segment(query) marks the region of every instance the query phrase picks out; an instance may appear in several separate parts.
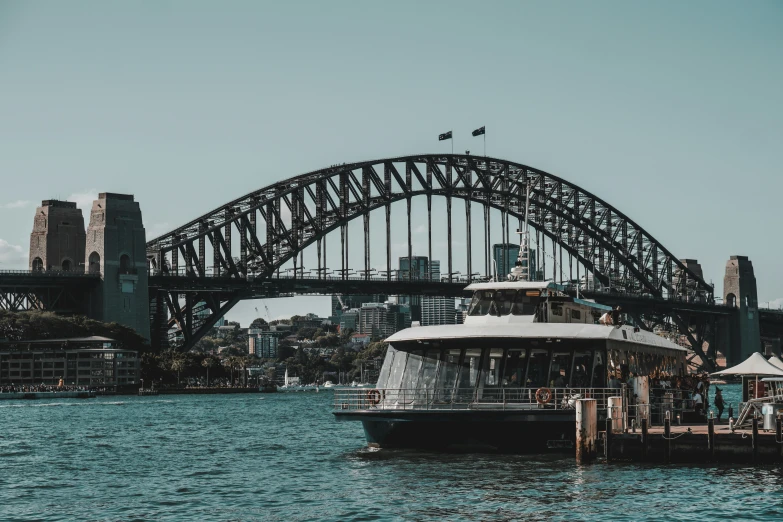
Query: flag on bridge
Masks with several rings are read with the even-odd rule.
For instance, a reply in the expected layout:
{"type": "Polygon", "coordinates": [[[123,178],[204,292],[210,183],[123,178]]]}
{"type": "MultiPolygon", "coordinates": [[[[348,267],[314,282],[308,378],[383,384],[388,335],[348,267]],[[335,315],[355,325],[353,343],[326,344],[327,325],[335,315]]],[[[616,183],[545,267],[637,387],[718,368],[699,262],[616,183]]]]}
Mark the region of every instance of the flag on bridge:
{"type": "Polygon", "coordinates": [[[452,139],[452,131],[449,131],[445,133],[439,135],[439,141],[447,140],[448,139],[452,139]]]}
{"type": "Polygon", "coordinates": [[[473,131],[472,132],[472,136],[477,136],[486,134],[485,133],[485,126],[483,126],[473,131]]]}

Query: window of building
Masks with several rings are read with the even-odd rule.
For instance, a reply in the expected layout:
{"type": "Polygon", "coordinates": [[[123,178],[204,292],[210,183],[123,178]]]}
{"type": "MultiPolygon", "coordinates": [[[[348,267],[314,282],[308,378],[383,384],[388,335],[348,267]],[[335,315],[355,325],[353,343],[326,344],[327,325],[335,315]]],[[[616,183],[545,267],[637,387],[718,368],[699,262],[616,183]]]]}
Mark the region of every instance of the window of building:
{"type": "Polygon", "coordinates": [[[63,260],[63,261],[61,266],[63,271],[71,271],[72,265],[70,260],[68,259],[63,260]]]}
{"type": "Polygon", "coordinates": [[[100,273],[100,255],[96,252],[92,252],[89,257],[89,273],[96,274],[100,273]]]}
{"type": "Polygon", "coordinates": [[[35,257],[32,263],[32,270],[35,271],[43,271],[44,268],[42,259],[39,257],[35,257]]]}

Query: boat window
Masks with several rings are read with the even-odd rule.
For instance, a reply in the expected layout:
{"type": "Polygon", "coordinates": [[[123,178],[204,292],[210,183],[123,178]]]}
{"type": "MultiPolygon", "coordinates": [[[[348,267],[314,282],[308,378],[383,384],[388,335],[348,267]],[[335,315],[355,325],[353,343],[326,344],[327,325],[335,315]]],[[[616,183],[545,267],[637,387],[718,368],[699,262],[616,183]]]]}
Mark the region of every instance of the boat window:
{"type": "Polygon", "coordinates": [[[440,356],[440,349],[428,350],[425,354],[422,364],[421,373],[416,387],[418,392],[425,393],[427,398],[431,398],[434,389],[436,376],[437,376],[437,367],[440,356]]]}
{"type": "Polygon", "coordinates": [[[489,313],[492,300],[492,293],[491,289],[486,291],[476,291],[473,296],[469,313],[470,316],[481,316],[486,315],[489,313]]]}
{"type": "Polygon", "coordinates": [[[473,393],[477,380],[481,353],[481,349],[466,349],[464,359],[461,364],[457,382],[457,394],[459,400],[472,400],[473,393]]]}
{"type": "Polygon", "coordinates": [[[404,390],[414,390],[417,383],[419,371],[423,358],[422,351],[417,351],[409,353],[405,367],[405,369],[400,388],[404,390]]]}
{"type": "Polygon", "coordinates": [[[553,316],[562,316],[563,314],[563,308],[561,303],[551,303],[550,309],[553,316]]]}
{"type": "Polygon", "coordinates": [[[400,388],[407,358],[407,352],[401,351],[396,351],[391,365],[388,379],[386,385],[386,389],[395,389],[400,388]]]}
{"type": "Polygon", "coordinates": [[[585,350],[581,349],[575,351],[573,374],[571,381],[571,386],[578,388],[588,387],[590,384],[590,377],[593,361],[592,363],[593,355],[592,350],[585,350]]]}
{"type": "Polygon", "coordinates": [[[571,319],[580,320],[581,322],[581,311],[572,309],[570,310],[571,314],[571,319]]]}
{"type": "Polygon", "coordinates": [[[515,300],[517,292],[513,290],[504,290],[495,292],[494,298],[496,306],[496,315],[510,315],[512,312],[512,308],[515,303],[515,300]]]}
{"type": "Polygon", "coordinates": [[[446,350],[444,358],[439,367],[437,383],[437,391],[436,400],[448,402],[451,402],[456,378],[459,372],[459,363],[461,350],[457,349],[446,350]]]}
{"type": "Polygon", "coordinates": [[[570,350],[565,350],[561,349],[555,351],[553,356],[550,375],[550,385],[557,388],[567,387],[570,373],[571,359],[572,356],[570,350]]]}
{"type": "Polygon", "coordinates": [[[604,350],[597,350],[593,359],[593,370],[592,374],[593,376],[592,387],[606,387],[606,373],[605,369],[606,359],[604,350]]]}
{"type": "Polygon", "coordinates": [[[391,346],[389,346],[387,350],[383,365],[382,365],[377,383],[377,388],[381,389],[386,387],[393,362],[395,353],[398,351],[391,346]]]}
{"type": "Polygon", "coordinates": [[[503,349],[490,349],[485,351],[485,356],[482,374],[482,379],[484,387],[496,387],[500,385],[500,365],[503,355],[503,349]]]}
{"type": "Polygon", "coordinates": [[[512,313],[514,315],[533,315],[535,312],[541,297],[536,296],[526,295],[531,292],[522,291],[518,291],[516,297],[512,313]]]}
{"type": "Polygon", "coordinates": [[[526,349],[521,348],[519,349],[509,349],[506,356],[504,373],[503,386],[508,387],[520,387],[524,378],[524,374],[526,361],[526,349]]]}
{"type": "Polygon", "coordinates": [[[546,349],[533,349],[530,358],[527,381],[527,387],[537,388],[548,385],[547,373],[549,368],[550,358],[550,351],[546,349]]]}

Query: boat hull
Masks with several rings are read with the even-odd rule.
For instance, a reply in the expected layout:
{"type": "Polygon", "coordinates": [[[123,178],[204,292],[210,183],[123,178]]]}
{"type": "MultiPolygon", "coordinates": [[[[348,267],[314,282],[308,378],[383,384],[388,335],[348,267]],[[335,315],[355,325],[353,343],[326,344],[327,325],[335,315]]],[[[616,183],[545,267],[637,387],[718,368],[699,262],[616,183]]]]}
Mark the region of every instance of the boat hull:
{"type": "Polygon", "coordinates": [[[421,449],[445,451],[482,451],[512,453],[574,452],[575,430],[575,414],[573,410],[561,410],[555,411],[538,410],[534,411],[452,411],[444,412],[422,411],[368,411],[334,412],[338,421],[361,420],[369,447],[421,449]]]}

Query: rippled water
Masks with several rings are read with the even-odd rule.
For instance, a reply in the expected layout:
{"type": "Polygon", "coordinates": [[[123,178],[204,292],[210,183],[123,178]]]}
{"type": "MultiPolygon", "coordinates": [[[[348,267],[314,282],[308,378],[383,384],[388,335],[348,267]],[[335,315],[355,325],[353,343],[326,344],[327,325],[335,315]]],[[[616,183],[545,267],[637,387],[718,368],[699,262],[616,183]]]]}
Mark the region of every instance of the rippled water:
{"type": "Polygon", "coordinates": [[[286,393],[263,395],[136,397],[42,402],[0,401],[0,520],[283,520],[707,520],[728,517],[744,520],[780,520],[783,515],[783,471],[775,466],[757,468],[720,466],[686,467],[644,466],[623,464],[576,466],[572,458],[421,453],[366,449],[360,423],[335,422],[329,410],[332,392],[286,393]]]}

